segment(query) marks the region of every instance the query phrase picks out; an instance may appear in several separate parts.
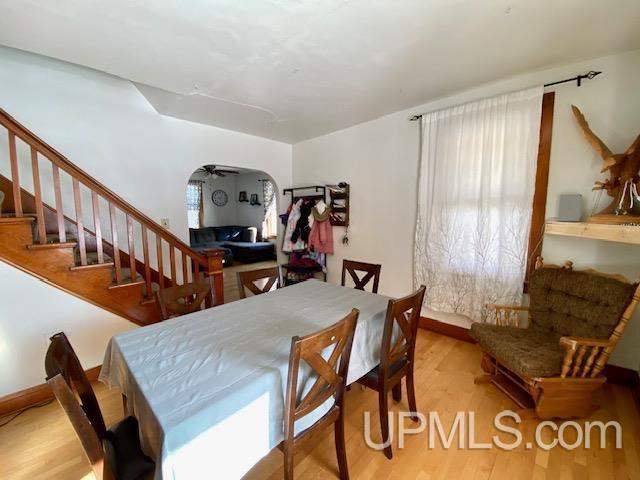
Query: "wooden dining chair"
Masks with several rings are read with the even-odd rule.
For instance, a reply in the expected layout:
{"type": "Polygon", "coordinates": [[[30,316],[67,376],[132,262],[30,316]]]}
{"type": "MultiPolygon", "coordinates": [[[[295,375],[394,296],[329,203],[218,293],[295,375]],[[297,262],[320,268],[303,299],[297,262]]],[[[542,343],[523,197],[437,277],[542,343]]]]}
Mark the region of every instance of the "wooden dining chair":
{"type": "Polygon", "coordinates": [[[349,362],[356,324],[359,313],[358,309],[353,309],[347,316],[332,326],[304,337],[293,337],[290,352],[284,416],[284,439],[280,446],[284,453],[284,480],[293,480],[294,451],[315,432],[322,430],[333,423],[340,479],[345,480],[349,479],[344,434],[344,394],[349,362]],[[312,412],[332,397],[335,400],[331,409],[311,426],[296,435],[294,431],[295,422],[312,412]],[[303,388],[306,392],[298,399],[298,387],[301,359],[306,363],[317,377],[310,389],[303,388]],[[333,346],[330,353],[326,350],[333,346]]]}
{"type": "Polygon", "coordinates": [[[347,271],[354,282],[354,289],[365,290],[365,286],[373,279],[372,293],[377,293],[380,276],[381,266],[380,264],[373,264],[343,259],[341,285],[345,287],[346,275],[347,271]],[[362,272],[365,274],[361,276],[357,272],[362,272]]]}
{"type": "Polygon", "coordinates": [[[134,480],[152,478],[155,466],[153,461],[143,453],[139,441],[137,420],[133,417],[127,417],[109,429],[107,429],[95,394],[68,339],[64,333],[60,332],[52,336],[45,360],[46,381],[71,422],[88,458],[96,478],[100,480],[134,480]]]}
{"type": "Polygon", "coordinates": [[[246,289],[254,295],[258,295],[269,292],[275,287],[276,289],[281,288],[280,271],[279,266],[265,268],[248,271],[243,271],[237,272],[237,279],[240,297],[242,299],[246,298],[246,289]]]}
{"type": "Polygon", "coordinates": [[[161,289],[156,292],[156,296],[161,310],[162,319],[165,320],[197,311],[202,309],[202,304],[205,303],[205,308],[213,307],[215,296],[211,277],[207,277],[182,285],[178,285],[161,289]]]}
{"type": "Polygon", "coordinates": [[[401,384],[402,378],[406,378],[407,394],[409,407],[413,421],[418,421],[414,384],[414,367],[415,347],[419,318],[426,288],[423,284],[416,292],[402,298],[389,300],[386,314],[380,353],[380,364],[358,380],[360,384],[377,391],[379,395],[379,413],[383,445],[389,443],[383,450],[388,459],[392,459],[392,450],[389,440],[388,407],[388,393],[391,389],[394,401],[399,402],[402,395],[401,384]]]}

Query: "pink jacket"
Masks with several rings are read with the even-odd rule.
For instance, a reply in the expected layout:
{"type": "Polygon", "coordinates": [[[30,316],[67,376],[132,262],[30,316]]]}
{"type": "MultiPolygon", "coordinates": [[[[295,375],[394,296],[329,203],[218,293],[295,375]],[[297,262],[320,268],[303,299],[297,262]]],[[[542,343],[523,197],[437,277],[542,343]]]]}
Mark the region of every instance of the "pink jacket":
{"type": "Polygon", "coordinates": [[[314,221],[311,230],[308,243],[309,245],[309,249],[320,253],[333,254],[333,230],[329,220],[329,219],[322,221],[314,221]]]}

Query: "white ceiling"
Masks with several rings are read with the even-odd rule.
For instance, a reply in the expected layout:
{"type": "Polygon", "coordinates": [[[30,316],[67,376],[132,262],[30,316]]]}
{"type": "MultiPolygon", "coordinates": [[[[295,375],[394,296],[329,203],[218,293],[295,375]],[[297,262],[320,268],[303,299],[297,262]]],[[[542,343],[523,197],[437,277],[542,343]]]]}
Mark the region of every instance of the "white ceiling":
{"type": "Polygon", "coordinates": [[[294,143],[418,104],[479,84],[538,68],[640,48],[640,1],[634,0],[159,0],[1,0],[0,5],[0,43],[97,69],[134,81],[157,110],[164,114],[294,143]]]}

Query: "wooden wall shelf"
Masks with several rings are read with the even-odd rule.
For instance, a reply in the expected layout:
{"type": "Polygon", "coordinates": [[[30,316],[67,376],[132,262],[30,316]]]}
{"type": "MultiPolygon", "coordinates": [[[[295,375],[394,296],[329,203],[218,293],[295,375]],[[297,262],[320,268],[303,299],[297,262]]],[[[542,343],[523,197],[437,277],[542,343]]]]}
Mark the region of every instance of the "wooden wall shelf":
{"type": "Polygon", "coordinates": [[[595,239],[607,241],[640,245],[640,226],[587,223],[581,222],[546,222],[545,234],[551,235],[568,236],[595,239]]]}

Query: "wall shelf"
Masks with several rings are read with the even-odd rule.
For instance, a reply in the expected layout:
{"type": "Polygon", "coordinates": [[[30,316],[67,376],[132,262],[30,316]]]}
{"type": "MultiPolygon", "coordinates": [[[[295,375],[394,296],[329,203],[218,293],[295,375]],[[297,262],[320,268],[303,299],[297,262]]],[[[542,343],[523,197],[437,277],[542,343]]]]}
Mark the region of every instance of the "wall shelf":
{"type": "Polygon", "coordinates": [[[624,225],[602,224],[579,222],[561,222],[553,221],[546,223],[545,234],[586,238],[623,243],[634,244],[640,245],[640,225],[624,225]]]}

